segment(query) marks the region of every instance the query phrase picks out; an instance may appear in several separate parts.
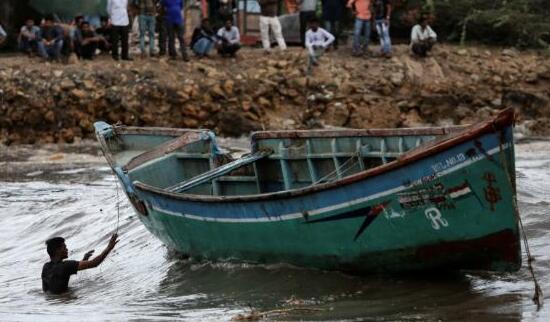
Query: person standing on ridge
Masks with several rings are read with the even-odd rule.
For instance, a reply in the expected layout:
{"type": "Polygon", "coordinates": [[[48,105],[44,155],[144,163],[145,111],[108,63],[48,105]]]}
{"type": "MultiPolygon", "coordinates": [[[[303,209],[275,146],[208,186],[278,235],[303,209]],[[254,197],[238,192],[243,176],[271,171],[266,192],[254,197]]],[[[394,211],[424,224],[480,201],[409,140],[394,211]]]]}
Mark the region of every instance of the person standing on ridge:
{"type": "Polygon", "coordinates": [[[353,49],[352,56],[359,56],[363,53],[364,54],[368,54],[368,49],[371,32],[371,17],[372,15],[370,10],[371,0],[349,0],[347,4],[348,8],[352,9],[355,15],[354,31],[353,36],[353,49]],[[362,32],[364,35],[364,42],[361,41],[361,36],[362,32]]]}
{"type": "Polygon", "coordinates": [[[282,27],[278,17],[278,10],[279,0],[259,0],[261,14],[259,20],[262,44],[264,50],[268,55],[271,50],[270,30],[272,31],[278,44],[280,50],[286,50],[287,47],[282,33],[282,27]]]}
{"type": "Polygon", "coordinates": [[[120,45],[122,53],[121,54],[123,60],[132,60],[129,56],[129,29],[130,21],[128,13],[128,0],[108,0],[107,5],[107,11],[111,19],[112,31],[113,32],[112,39],[112,56],[114,60],[119,60],[119,41],[120,45]]]}
{"type": "Polygon", "coordinates": [[[146,58],[145,38],[147,33],[149,38],[149,56],[152,57],[155,55],[155,47],[156,15],[156,5],[154,0],[136,0],[139,16],[138,14],[138,19],[140,39],[140,49],[142,58],[146,58]]]}
{"type": "Polygon", "coordinates": [[[184,34],[185,34],[184,20],[182,14],[184,6],[183,0],[161,0],[161,3],[164,8],[167,32],[168,34],[168,44],[169,54],[171,59],[177,59],[176,43],[176,38],[178,39],[183,60],[188,63],[189,59],[185,44],[184,34]]]}
{"type": "Polygon", "coordinates": [[[375,22],[376,29],[380,39],[382,55],[386,57],[391,57],[392,46],[390,34],[390,21],[392,10],[392,0],[374,0],[373,7],[375,22]]]}
{"type": "Polygon", "coordinates": [[[64,260],[68,258],[68,250],[66,246],[64,238],[60,237],[55,237],[46,241],[47,251],[50,257],[50,262],[44,264],[41,275],[42,283],[42,288],[44,292],[55,294],[60,294],[67,291],[70,277],[79,271],[97,267],[103,262],[118,242],[116,232],[112,236],[107,246],[101,254],[89,260],[95,250],[88,251],[84,256],[83,260],[79,261],[71,260],[64,260]]]}
{"type": "Polygon", "coordinates": [[[346,4],[346,0],[322,0],[322,16],[324,23],[325,30],[330,33],[336,38],[333,44],[334,49],[338,49],[338,41],[340,30],[340,24],[342,19],[342,15],[346,4]]]}

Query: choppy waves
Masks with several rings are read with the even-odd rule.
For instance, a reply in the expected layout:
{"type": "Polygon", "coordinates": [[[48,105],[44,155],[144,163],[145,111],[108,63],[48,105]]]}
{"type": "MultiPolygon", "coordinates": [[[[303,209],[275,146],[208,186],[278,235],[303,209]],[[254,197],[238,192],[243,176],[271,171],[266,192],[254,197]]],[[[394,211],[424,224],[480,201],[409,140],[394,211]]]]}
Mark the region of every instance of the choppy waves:
{"type": "MultiPolygon", "coordinates": [[[[68,321],[185,320],[212,321],[229,320],[237,314],[249,312],[251,308],[263,311],[296,307],[316,308],[312,311],[290,311],[276,319],[297,320],[357,319],[382,320],[475,320],[479,321],[526,320],[550,321],[550,308],[537,313],[531,299],[533,286],[526,268],[515,274],[458,274],[439,276],[381,276],[359,277],[338,273],[295,268],[285,265],[258,265],[223,263],[199,263],[183,258],[168,250],[145,230],[121,194],[120,242],[112,255],[98,269],[81,272],[71,280],[71,292],[62,296],[44,295],[41,290],[40,270],[48,259],[43,241],[58,234],[66,238],[71,258],[78,259],[89,249],[101,251],[117,225],[115,182],[108,169],[102,165],[52,172],[47,175],[7,182],[0,181],[0,321],[68,321]]],[[[537,141],[516,146],[519,205],[533,254],[536,258],[535,266],[544,292],[550,295],[550,184],[550,141],[537,141]]]]}

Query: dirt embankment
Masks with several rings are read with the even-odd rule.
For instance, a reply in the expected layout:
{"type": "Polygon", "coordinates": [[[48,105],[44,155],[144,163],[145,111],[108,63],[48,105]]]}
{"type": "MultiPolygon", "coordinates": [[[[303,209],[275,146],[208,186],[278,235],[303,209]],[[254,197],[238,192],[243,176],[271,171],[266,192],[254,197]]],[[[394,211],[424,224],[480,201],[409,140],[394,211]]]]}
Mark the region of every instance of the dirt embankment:
{"type": "Polygon", "coordinates": [[[0,144],[48,142],[71,142],[93,137],[93,121],[102,120],[112,123],[121,122],[128,125],[203,128],[209,128],[224,136],[238,136],[262,129],[301,129],[331,127],[370,128],[465,124],[481,120],[506,107],[516,107],[520,113],[520,121],[528,133],[539,135],[550,135],[550,58],[531,52],[518,52],[506,49],[440,46],[431,58],[419,60],[409,57],[406,46],[398,46],[393,59],[375,58],[353,58],[344,50],[327,54],[309,80],[305,73],[305,53],[297,49],[265,56],[260,50],[244,50],[236,60],[208,59],[187,63],[162,60],[140,60],[130,63],[116,63],[103,56],[93,62],[84,62],[68,65],[46,64],[24,57],[0,58],[0,144]]]}

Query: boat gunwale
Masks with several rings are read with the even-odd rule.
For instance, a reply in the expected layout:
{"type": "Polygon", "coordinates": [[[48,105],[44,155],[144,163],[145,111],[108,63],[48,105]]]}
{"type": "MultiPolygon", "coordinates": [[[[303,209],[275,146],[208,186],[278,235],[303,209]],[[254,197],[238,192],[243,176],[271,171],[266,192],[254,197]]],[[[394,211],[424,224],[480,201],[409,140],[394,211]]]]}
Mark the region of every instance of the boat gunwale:
{"type": "MultiPolygon", "coordinates": [[[[297,197],[351,184],[389,172],[434,155],[439,153],[452,147],[488,133],[495,133],[509,126],[514,126],[515,112],[511,107],[502,111],[496,116],[491,119],[471,126],[466,128],[460,133],[456,133],[452,136],[437,140],[430,144],[411,150],[395,160],[386,164],[360,172],[336,181],[296,189],[251,195],[233,196],[219,196],[201,195],[170,192],[138,181],[134,182],[135,188],[142,191],[161,195],[167,197],[182,200],[200,202],[247,202],[271,200],[276,200],[297,197]]],[[[374,130],[363,130],[366,132],[374,133],[374,130]]],[[[392,132],[397,132],[390,129],[385,133],[392,132]]],[[[260,136],[256,134],[256,139],[260,136]]]]}
{"type": "Polygon", "coordinates": [[[452,126],[450,127],[432,127],[410,128],[386,129],[354,129],[332,130],[305,130],[283,131],[267,131],[253,132],[251,136],[252,143],[260,139],[309,139],[333,137],[358,137],[381,136],[409,136],[432,135],[445,135],[458,133],[466,129],[471,126],[452,126]]]}
{"type": "MultiPolygon", "coordinates": [[[[472,125],[464,126],[436,127],[401,128],[393,129],[353,129],[331,130],[295,130],[273,131],[260,131],[252,132],[251,137],[251,143],[258,139],[293,138],[314,138],[337,137],[353,137],[386,136],[408,136],[431,135],[443,135],[456,133],[468,128],[472,125]]],[[[117,134],[130,135],[155,135],[178,136],[190,132],[204,133],[211,131],[207,129],[180,129],[161,127],[149,127],[145,128],[141,127],[121,125],[113,125],[114,132],[117,134]]]]}

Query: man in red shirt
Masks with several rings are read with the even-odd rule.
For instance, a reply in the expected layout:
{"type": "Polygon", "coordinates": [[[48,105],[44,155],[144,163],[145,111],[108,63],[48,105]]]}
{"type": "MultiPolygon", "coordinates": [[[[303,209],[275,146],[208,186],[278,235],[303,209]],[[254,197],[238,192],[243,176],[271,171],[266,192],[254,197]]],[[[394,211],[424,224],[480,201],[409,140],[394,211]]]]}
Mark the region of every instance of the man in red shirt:
{"type": "Polygon", "coordinates": [[[356,17],[354,26],[353,47],[353,55],[357,56],[361,55],[361,51],[368,54],[368,47],[371,31],[371,17],[372,15],[370,10],[371,0],[349,0],[347,4],[348,8],[352,9],[356,17]],[[364,29],[364,44],[361,43],[361,34],[364,29]]]}

